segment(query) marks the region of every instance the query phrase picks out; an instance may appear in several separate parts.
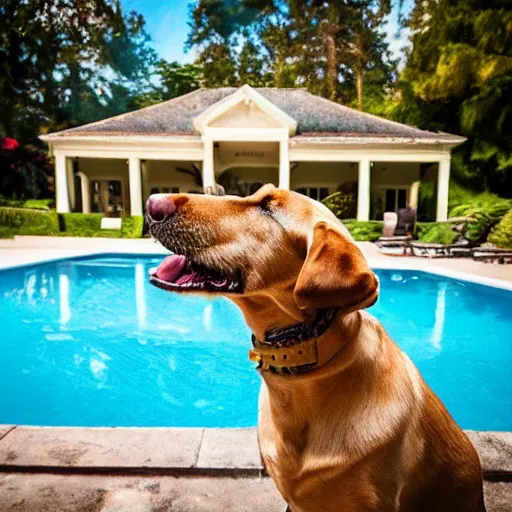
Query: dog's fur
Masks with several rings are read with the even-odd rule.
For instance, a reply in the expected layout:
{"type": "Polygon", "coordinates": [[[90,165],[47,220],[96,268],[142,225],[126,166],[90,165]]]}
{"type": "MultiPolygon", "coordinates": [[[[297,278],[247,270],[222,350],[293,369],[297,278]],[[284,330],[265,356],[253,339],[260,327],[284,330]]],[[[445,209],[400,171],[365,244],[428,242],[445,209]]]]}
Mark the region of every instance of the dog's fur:
{"type": "Polygon", "coordinates": [[[169,196],[177,208],[168,230],[179,224],[174,238],[176,247],[199,263],[226,272],[236,269],[243,271],[245,286],[244,293],[226,295],[240,307],[250,328],[259,339],[264,339],[267,331],[314,319],[317,309],[337,307],[341,310],[332,325],[319,341],[320,345],[337,344],[340,350],[329,363],[307,374],[291,377],[262,372],[259,419],[259,443],[265,466],[293,512],[397,511],[402,512],[484,512],[481,469],[478,457],[471,443],[424,381],[410,360],[391,339],[377,320],[362,310],[375,302],[378,294],[378,281],[346,229],[324,206],[303,196],[267,185],[248,198],[203,196],[182,194],[169,196]]]}

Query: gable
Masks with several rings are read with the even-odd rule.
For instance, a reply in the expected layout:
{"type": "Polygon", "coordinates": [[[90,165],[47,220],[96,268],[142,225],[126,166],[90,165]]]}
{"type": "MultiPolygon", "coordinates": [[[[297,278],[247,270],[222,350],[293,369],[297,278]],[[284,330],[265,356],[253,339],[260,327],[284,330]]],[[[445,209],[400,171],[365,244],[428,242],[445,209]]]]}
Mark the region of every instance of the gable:
{"type": "Polygon", "coordinates": [[[255,130],[267,128],[271,130],[282,130],[289,135],[295,135],[297,127],[297,122],[273,103],[247,85],[243,85],[240,89],[209,107],[194,119],[194,126],[197,132],[204,134],[206,129],[219,130],[255,130]]]}
{"type": "Polygon", "coordinates": [[[283,123],[279,122],[279,120],[271,116],[262,110],[252,101],[242,101],[209,123],[209,126],[220,128],[279,128],[283,127],[283,123]]]}

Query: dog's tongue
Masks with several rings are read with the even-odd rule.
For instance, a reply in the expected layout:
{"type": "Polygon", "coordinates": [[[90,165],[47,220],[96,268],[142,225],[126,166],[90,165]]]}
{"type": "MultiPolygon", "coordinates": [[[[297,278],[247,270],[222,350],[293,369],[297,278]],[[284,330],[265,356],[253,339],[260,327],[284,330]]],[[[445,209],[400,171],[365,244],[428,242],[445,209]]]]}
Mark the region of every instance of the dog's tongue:
{"type": "Polygon", "coordinates": [[[164,259],[158,267],[156,271],[156,277],[165,281],[170,282],[174,282],[181,274],[186,263],[186,257],[182,255],[171,255],[164,259]]]}

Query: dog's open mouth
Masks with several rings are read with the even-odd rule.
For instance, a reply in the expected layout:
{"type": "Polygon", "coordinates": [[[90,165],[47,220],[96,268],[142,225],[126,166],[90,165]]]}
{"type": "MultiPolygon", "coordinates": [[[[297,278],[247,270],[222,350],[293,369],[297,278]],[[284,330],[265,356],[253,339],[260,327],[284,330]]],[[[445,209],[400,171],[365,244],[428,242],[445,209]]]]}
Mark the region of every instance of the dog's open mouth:
{"type": "Polygon", "coordinates": [[[191,259],[183,255],[175,255],[167,256],[157,268],[150,269],[150,282],[154,285],[165,290],[172,291],[200,291],[226,293],[241,293],[243,290],[243,284],[241,275],[238,271],[232,275],[224,275],[217,271],[198,264],[191,259]]]}

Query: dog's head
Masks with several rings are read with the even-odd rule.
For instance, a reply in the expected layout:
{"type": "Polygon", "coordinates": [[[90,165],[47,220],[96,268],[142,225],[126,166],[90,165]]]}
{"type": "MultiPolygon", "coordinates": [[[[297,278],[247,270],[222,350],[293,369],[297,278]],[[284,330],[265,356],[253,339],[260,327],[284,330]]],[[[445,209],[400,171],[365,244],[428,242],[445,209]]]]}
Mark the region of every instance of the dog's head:
{"type": "Polygon", "coordinates": [[[319,203],[297,193],[277,189],[271,185],[267,185],[249,197],[195,195],[181,194],[158,194],[150,197],[146,208],[151,234],[173,253],[151,275],[152,284],[171,291],[211,293],[229,296],[249,296],[264,293],[271,295],[274,290],[292,295],[296,307],[307,315],[319,309],[334,308],[347,312],[368,307],[376,301],[378,294],[378,281],[350,234],[328,209],[319,203]]]}

